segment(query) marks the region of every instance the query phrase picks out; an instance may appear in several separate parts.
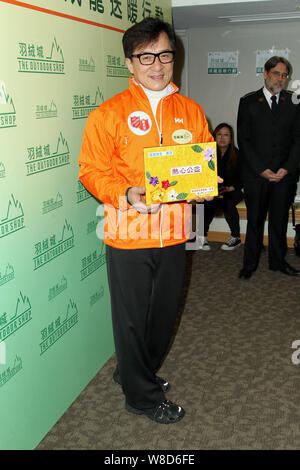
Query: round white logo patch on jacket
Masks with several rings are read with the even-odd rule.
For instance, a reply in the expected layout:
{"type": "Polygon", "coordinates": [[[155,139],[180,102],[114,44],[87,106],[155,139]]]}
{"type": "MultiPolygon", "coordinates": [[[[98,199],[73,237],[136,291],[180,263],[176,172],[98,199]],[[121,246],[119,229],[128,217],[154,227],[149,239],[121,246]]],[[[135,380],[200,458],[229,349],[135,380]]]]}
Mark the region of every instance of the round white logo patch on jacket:
{"type": "Polygon", "coordinates": [[[131,113],[128,118],[128,126],[129,128],[134,134],[139,135],[145,135],[151,130],[152,124],[150,117],[145,113],[141,111],[136,111],[132,113],[131,113]]]}
{"type": "Polygon", "coordinates": [[[192,141],[192,137],[193,137],[191,132],[185,129],[180,129],[173,132],[172,137],[173,141],[180,144],[186,144],[192,141]]]}

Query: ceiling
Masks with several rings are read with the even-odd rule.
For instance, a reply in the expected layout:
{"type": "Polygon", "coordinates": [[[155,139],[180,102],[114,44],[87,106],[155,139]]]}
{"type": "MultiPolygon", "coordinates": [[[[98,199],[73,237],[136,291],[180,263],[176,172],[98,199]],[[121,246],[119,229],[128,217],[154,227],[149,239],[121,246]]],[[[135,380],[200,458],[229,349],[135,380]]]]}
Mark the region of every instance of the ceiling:
{"type": "Polygon", "coordinates": [[[219,0],[172,0],[174,26],[176,30],[203,27],[223,26],[227,24],[258,24],[280,21],[300,21],[300,0],[229,0],[225,1],[219,0]],[[249,23],[249,17],[241,18],[248,21],[247,23],[241,22],[240,18],[237,22],[231,23],[228,18],[219,18],[224,17],[249,15],[259,17],[251,19],[251,23],[249,23]],[[271,14],[281,15],[291,17],[288,19],[279,18],[269,20],[265,19],[265,15],[269,16],[271,14]]]}

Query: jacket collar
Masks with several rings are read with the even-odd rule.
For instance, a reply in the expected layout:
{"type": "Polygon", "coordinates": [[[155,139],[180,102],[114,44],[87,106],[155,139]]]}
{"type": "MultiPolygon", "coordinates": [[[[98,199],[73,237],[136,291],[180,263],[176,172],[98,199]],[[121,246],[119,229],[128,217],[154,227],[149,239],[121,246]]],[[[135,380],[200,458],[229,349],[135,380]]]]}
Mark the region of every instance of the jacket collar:
{"type": "MultiPolygon", "coordinates": [[[[262,87],[259,91],[258,89],[258,102],[265,108],[263,109],[268,109],[268,111],[272,112],[268,102],[263,91],[263,89],[262,87]]],[[[287,100],[287,94],[285,90],[282,90],[279,95],[278,103],[276,109],[276,113],[279,113],[281,109],[282,105],[283,107],[284,105],[287,100]]]]}
{"type": "MultiPolygon", "coordinates": [[[[279,95],[278,105],[284,103],[287,99],[287,92],[284,90],[282,90],[279,95]]],[[[265,96],[263,90],[263,88],[262,88],[258,90],[258,101],[262,103],[262,102],[266,102],[265,96]]]]}
{"type": "MultiPolygon", "coordinates": [[[[129,88],[133,95],[142,100],[148,99],[141,85],[135,80],[134,76],[129,77],[129,88]]],[[[169,84],[169,94],[164,98],[166,99],[170,96],[179,91],[178,87],[173,83],[171,81],[169,84]]]]}

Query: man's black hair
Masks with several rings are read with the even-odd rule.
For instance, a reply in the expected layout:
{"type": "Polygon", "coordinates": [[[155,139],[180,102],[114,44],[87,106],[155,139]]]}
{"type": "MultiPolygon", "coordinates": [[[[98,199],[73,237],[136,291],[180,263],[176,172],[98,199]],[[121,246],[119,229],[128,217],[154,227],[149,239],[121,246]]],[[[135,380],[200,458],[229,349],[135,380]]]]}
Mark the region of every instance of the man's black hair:
{"type": "Polygon", "coordinates": [[[264,68],[267,73],[279,63],[283,63],[287,68],[287,72],[289,76],[291,72],[291,65],[287,59],[283,57],[275,56],[273,56],[266,62],[264,68]]]}
{"type": "Polygon", "coordinates": [[[130,58],[136,48],[145,45],[149,44],[154,41],[156,41],[162,32],[166,33],[170,41],[172,50],[175,51],[176,45],[175,33],[171,25],[168,23],[156,18],[148,17],[129,28],[125,33],[122,40],[124,53],[126,58],[130,58]]]}

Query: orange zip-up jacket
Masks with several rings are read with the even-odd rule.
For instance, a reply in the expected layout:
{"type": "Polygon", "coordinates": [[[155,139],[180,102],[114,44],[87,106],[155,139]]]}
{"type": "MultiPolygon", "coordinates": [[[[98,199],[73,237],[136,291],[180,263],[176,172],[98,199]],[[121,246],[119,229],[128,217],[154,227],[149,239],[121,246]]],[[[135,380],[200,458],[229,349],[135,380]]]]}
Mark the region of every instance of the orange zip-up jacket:
{"type": "Polygon", "coordinates": [[[104,203],[105,212],[104,243],[114,247],[124,249],[131,249],[161,247],[183,243],[188,240],[191,206],[185,202],[162,204],[161,209],[155,214],[141,214],[126,202],[125,192],[130,187],[145,187],[144,164],[144,148],[165,145],[178,145],[178,139],[173,141],[172,134],[176,131],[189,131],[191,138],[190,143],[213,141],[202,107],[192,100],[179,94],[178,89],[172,82],[169,86],[170,93],[159,101],[155,117],[153,114],[150,103],[141,86],[131,77],[128,89],[105,102],[88,115],[79,160],[80,168],[79,179],[88,191],[104,203]]]}

